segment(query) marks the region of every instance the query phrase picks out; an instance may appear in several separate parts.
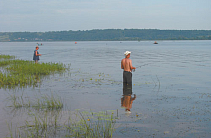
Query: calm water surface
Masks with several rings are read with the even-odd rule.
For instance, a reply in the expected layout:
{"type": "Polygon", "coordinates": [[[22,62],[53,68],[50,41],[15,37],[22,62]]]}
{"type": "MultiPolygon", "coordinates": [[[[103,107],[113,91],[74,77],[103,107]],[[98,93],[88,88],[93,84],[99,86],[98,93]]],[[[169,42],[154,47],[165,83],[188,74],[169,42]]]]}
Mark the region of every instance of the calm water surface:
{"type": "MultiPolygon", "coordinates": [[[[41,84],[37,87],[11,90],[0,89],[0,114],[1,120],[0,131],[0,135],[6,137],[10,133],[6,124],[12,122],[14,127],[24,123],[27,116],[28,111],[23,109],[17,110],[13,110],[9,108],[8,94],[15,93],[22,94],[30,97],[53,93],[60,96],[65,106],[62,112],[73,111],[77,109],[88,111],[95,111],[118,110],[117,128],[113,136],[118,137],[209,137],[211,133],[211,83],[210,79],[211,75],[211,41],[160,41],[158,45],[154,45],[152,41],[144,41],[138,42],[134,41],[120,42],[119,41],[113,42],[94,42],[83,42],[76,43],[72,42],[42,42],[38,53],[42,54],[40,62],[57,62],[67,64],[71,64],[70,71],[62,75],[56,74],[42,79],[41,84]],[[131,113],[125,112],[124,104],[124,100],[129,97],[123,95],[122,74],[120,63],[126,50],[132,51],[131,56],[133,66],[137,68],[133,75],[132,96],[128,98],[133,99],[130,106],[131,113]]],[[[1,54],[15,55],[17,59],[32,60],[33,52],[37,42],[28,42],[12,43],[4,42],[0,44],[1,54]]]]}

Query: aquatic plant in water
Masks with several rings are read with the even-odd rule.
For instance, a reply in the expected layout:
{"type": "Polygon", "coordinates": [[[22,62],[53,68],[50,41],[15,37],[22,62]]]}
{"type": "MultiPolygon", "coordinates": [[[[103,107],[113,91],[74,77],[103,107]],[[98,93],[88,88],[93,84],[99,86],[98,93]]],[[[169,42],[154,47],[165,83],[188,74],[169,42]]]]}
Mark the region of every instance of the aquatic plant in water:
{"type": "Polygon", "coordinates": [[[0,72],[0,87],[12,88],[17,86],[22,87],[34,85],[38,83],[41,76],[48,75],[58,72],[62,72],[66,70],[67,69],[65,65],[61,63],[51,63],[53,62],[47,63],[40,63],[36,64],[32,61],[20,60],[8,60],[12,58],[14,57],[10,56],[2,55],[0,57],[2,57],[4,59],[6,58],[7,60],[0,60],[0,67],[3,67],[4,73],[0,72]]]}
{"type": "Polygon", "coordinates": [[[6,55],[0,55],[0,59],[14,59],[15,57],[16,56],[6,55]]]}
{"type": "Polygon", "coordinates": [[[18,74],[35,75],[48,75],[52,73],[55,73],[56,71],[60,72],[65,70],[66,68],[64,67],[66,66],[61,63],[41,63],[35,64],[34,62],[30,61],[19,60],[15,60],[12,62],[14,63],[9,66],[11,67],[7,67],[7,71],[9,71],[13,74],[18,74]]]}
{"type": "Polygon", "coordinates": [[[20,108],[30,108],[41,109],[50,110],[57,109],[61,109],[63,108],[63,104],[61,98],[60,99],[57,95],[57,97],[52,94],[50,95],[52,96],[46,95],[45,95],[40,98],[29,99],[28,97],[28,99],[24,99],[25,96],[23,94],[22,92],[22,95],[20,95],[10,94],[8,98],[7,98],[10,103],[12,104],[7,107],[20,108]]]}
{"type": "Polygon", "coordinates": [[[36,83],[36,79],[35,76],[21,74],[17,75],[12,74],[8,73],[4,73],[4,75],[1,71],[0,74],[0,88],[3,87],[11,88],[17,86],[24,87],[22,86],[28,85],[32,85],[36,83]]]}
{"type": "MultiPolygon", "coordinates": [[[[16,129],[15,134],[11,131],[10,132],[10,137],[12,138],[14,135],[19,137],[29,137],[33,138],[44,137],[73,137],[100,138],[111,138],[114,131],[115,119],[113,118],[113,114],[108,114],[108,112],[100,112],[96,113],[90,112],[87,113],[79,112],[74,113],[74,115],[70,115],[68,120],[63,124],[59,123],[59,113],[55,115],[49,117],[49,113],[48,112],[44,112],[43,114],[30,113],[29,115],[31,116],[30,120],[25,120],[25,125],[14,128],[16,129]]],[[[10,131],[11,130],[12,130],[12,125],[8,125],[10,131]]]]}
{"type": "Polygon", "coordinates": [[[68,133],[67,131],[66,137],[79,137],[96,138],[100,138],[98,137],[105,138],[111,138],[114,131],[115,131],[114,127],[115,123],[115,119],[113,118],[113,114],[108,114],[108,112],[100,112],[96,113],[90,112],[85,113],[83,112],[77,112],[74,119],[70,118],[69,117],[68,123],[66,126],[68,133]]]}
{"type": "Polygon", "coordinates": [[[40,101],[40,99],[37,99],[37,104],[34,106],[38,108],[53,110],[51,109],[61,109],[63,106],[63,104],[60,98],[58,97],[53,96],[53,94],[50,95],[52,96],[46,95],[42,96],[40,101]]]}

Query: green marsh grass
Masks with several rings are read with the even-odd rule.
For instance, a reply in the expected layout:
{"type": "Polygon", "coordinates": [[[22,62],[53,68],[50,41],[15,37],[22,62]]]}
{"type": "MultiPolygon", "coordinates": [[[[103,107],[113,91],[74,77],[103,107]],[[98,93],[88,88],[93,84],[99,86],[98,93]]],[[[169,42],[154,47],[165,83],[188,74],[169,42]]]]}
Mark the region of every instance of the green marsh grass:
{"type": "Polygon", "coordinates": [[[19,74],[36,75],[48,75],[56,72],[60,72],[65,70],[66,68],[64,67],[66,66],[61,63],[51,63],[53,62],[47,63],[40,63],[36,64],[32,61],[16,60],[13,61],[13,64],[10,65],[10,67],[7,67],[7,71],[9,71],[13,74],[19,74]]]}
{"type": "Polygon", "coordinates": [[[29,113],[30,119],[26,120],[24,124],[15,128],[16,132],[12,132],[13,128],[12,129],[12,124],[7,126],[10,132],[9,137],[12,138],[15,136],[19,138],[26,137],[34,138],[61,137],[87,138],[111,138],[113,133],[115,130],[114,128],[115,124],[115,120],[112,113],[104,112],[96,112],[98,113],[90,112],[75,112],[69,116],[65,116],[66,120],[65,123],[60,123],[60,118],[62,121],[62,113],[61,115],[58,111],[55,115],[53,112],[51,116],[48,111],[46,111],[42,113],[33,113],[31,112],[29,113]]]}
{"type": "Polygon", "coordinates": [[[42,96],[40,101],[40,99],[37,99],[37,105],[36,103],[35,107],[40,108],[40,107],[44,109],[48,109],[51,110],[55,109],[59,109],[63,108],[63,104],[61,100],[61,98],[53,96],[53,94],[50,95],[52,96],[46,95],[42,96]]]}
{"type": "Polygon", "coordinates": [[[23,92],[22,95],[20,95],[10,94],[8,98],[7,98],[11,103],[12,104],[7,107],[20,108],[32,108],[39,109],[52,110],[56,110],[61,109],[63,108],[63,104],[61,98],[57,96],[54,96],[52,93],[49,97],[49,95],[45,95],[40,98],[28,99],[30,98],[25,99],[27,98],[24,99],[25,95],[24,97],[23,92]]]}
{"type": "Polygon", "coordinates": [[[36,80],[35,76],[25,75],[24,74],[16,75],[8,73],[4,73],[0,72],[0,87],[3,87],[12,88],[16,86],[18,86],[23,87],[27,85],[31,85],[36,84],[36,80]]]}
{"type": "Polygon", "coordinates": [[[47,63],[40,63],[36,64],[32,61],[21,60],[15,59],[11,59],[15,57],[11,56],[3,55],[0,55],[4,60],[0,60],[0,66],[4,72],[0,71],[0,89],[1,87],[8,88],[13,88],[17,86],[22,87],[33,86],[40,82],[39,78],[43,76],[44,76],[56,73],[60,73],[66,70],[67,69],[65,65],[61,63],[51,63],[53,62],[47,63]]]}
{"type": "Polygon", "coordinates": [[[66,137],[77,137],[96,138],[111,138],[114,131],[115,131],[114,127],[115,123],[115,118],[114,120],[113,114],[108,114],[108,112],[100,112],[96,113],[92,112],[77,112],[77,113],[74,118],[75,119],[69,118],[66,128],[68,132],[66,135],[66,137]]]}
{"type": "Polygon", "coordinates": [[[0,67],[2,67],[12,64],[14,62],[11,60],[0,60],[0,67]]]}
{"type": "Polygon", "coordinates": [[[16,56],[6,55],[0,55],[0,59],[14,59],[15,57],[16,56]]]}

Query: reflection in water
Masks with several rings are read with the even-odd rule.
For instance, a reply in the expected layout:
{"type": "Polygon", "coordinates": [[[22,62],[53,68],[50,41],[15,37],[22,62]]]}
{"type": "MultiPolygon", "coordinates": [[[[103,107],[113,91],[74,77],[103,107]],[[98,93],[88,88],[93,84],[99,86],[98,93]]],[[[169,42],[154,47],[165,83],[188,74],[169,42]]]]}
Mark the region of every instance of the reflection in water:
{"type": "Polygon", "coordinates": [[[40,82],[40,79],[38,75],[35,75],[35,85],[33,86],[38,87],[38,83],[40,82]]]}
{"type": "Polygon", "coordinates": [[[123,83],[123,97],[121,99],[121,107],[124,107],[126,112],[127,113],[131,113],[131,110],[130,109],[132,108],[132,104],[135,99],[136,99],[136,95],[134,93],[134,97],[132,97],[132,84],[129,84],[123,83]]]}

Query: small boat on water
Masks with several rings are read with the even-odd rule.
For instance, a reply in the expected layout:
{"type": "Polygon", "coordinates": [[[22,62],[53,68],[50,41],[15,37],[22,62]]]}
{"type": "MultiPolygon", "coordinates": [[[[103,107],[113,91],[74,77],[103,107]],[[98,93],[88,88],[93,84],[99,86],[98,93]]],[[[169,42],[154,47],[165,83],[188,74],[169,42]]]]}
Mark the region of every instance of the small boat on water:
{"type": "Polygon", "coordinates": [[[154,44],[158,44],[155,40],[154,44]]]}

